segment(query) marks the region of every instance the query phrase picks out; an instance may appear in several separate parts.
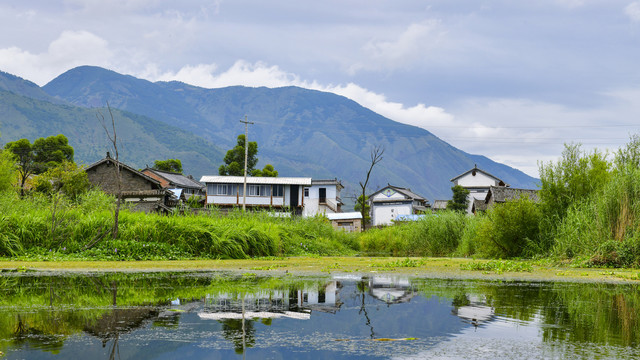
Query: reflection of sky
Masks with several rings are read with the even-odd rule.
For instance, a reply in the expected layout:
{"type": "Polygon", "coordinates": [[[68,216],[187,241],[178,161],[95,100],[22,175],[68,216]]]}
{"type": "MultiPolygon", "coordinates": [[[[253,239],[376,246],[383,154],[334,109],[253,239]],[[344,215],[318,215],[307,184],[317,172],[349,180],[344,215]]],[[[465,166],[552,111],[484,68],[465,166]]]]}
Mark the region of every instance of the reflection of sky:
{"type": "MultiPolygon", "coordinates": [[[[272,318],[269,323],[260,319],[253,319],[246,322],[252,346],[246,350],[246,359],[464,359],[633,358],[640,355],[640,350],[589,344],[574,344],[566,342],[542,342],[542,330],[545,325],[540,315],[534,316],[531,321],[514,320],[496,312],[475,327],[465,318],[454,315],[451,299],[434,296],[424,297],[402,283],[400,287],[414,294],[406,302],[390,304],[372,296],[369,291],[359,292],[355,281],[344,280],[337,294],[341,303],[335,314],[312,310],[310,318],[304,321],[286,318],[272,318]],[[417,338],[404,341],[372,341],[372,338],[417,338]]],[[[152,359],[214,359],[243,358],[234,351],[234,342],[241,334],[237,328],[225,327],[221,321],[203,319],[199,314],[206,313],[207,305],[200,301],[182,302],[182,312],[163,312],[162,314],[177,320],[174,327],[159,326],[153,322],[156,318],[147,319],[139,328],[119,335],[116,358],[141,360],[152,359]]],[[[7,353],[7,359],[108,359],[114,343],[113,337],[103,346],[101,340],[86,333],[59,339],[65,343],[58,354],[41,349],[33,349],[28,342],[22,344],[20,349],[7,353]]],[[[466,296],[470,301],[467,307],[487,308],[482,297],[466,296]]],[[[377,284],[392,285],[377,280],[377,284]]]]}

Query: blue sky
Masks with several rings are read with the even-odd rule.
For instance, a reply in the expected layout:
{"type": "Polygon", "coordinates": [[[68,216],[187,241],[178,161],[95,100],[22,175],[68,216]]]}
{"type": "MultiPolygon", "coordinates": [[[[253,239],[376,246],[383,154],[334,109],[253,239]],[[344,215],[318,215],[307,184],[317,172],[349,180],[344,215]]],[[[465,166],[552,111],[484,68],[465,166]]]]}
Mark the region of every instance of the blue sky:
{"type": "Polygon", "coordinates": [[[271,1],[65,0],[32,0],[0,4],[0,20],[5,31],[0,32],[0,69],[43,85],[68,69],[84,64],[100,66],[153,81],[176,80],[209,88],[236,85],[276,87],[294,85],[342,94],[391,119],[425,128],[458,148],[471,153],[482,154],[537,176],[538,162],[558,159],[565,143],[581,142],[587,150],[595,148],[615,150],[640,128],[640,0],[438,1],[271,1]]]}

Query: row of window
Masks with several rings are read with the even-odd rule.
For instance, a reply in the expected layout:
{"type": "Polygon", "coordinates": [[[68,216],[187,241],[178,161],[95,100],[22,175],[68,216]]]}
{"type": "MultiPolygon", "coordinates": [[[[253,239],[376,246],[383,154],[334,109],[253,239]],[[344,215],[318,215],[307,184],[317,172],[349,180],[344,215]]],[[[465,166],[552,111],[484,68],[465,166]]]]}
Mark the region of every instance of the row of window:
{"type": "MultiPolygon", "coordinates": [[[[284,185],[247,185],[247,196],[261,196],[265,197],[269,196],[280,197],[284,196],[284,185]]],[[[230,196],[243,195],[243,186],[234,184],[209,184],[207,189],[209,195],[215,195],[230,196]]]]}

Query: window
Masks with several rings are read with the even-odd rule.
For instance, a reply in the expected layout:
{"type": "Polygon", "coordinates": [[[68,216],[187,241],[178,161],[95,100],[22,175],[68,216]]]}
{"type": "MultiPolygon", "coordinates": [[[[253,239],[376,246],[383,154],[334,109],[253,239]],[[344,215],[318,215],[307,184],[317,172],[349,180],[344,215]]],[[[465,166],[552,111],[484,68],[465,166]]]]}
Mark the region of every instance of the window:
{"type": "Polygon", "coordinates": [[[273,185],[272,188],[272,195],[275,197],[280,197],[284,196],[284,185],[273,185]]]}
{"type": "Polygon", "coordinates": [[[309,188],[304,188],[304,197],[307,197],[308,199],[309,195],[309,188]]]}
{"type": "MultiPolygon", "coordinates": [[[[209,186],[208,184],[208,189],[209,195],[217,195],[228,196],[235,195],[235,185],[229,184],[210,184],[209,186]]],[[[189,191],[185,191],[186,194],[189,191]]]]}
{"type": "Polygon", "coordinates": [[[247,188],[247,195],[250,196],[270,196],[270,190],[271,190],[269,185],[248,185],[247,188]]]}

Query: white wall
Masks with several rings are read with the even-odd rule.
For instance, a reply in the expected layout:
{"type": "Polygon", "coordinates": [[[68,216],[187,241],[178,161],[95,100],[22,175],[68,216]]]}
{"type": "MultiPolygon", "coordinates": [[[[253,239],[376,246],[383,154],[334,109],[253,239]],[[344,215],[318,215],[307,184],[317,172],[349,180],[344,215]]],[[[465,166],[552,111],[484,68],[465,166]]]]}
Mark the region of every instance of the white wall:
{"type": "Polygon", "coordinates": [[[393,220],[399,215],[408,215],[412,214],[412,204],[380,204],[372,203],[372,223],[374,226],[385,225],[391,225],[393,220]]]}
{"type": "Polygon", "coordinates": [[[490,177],[480,171],[476,171],[476,176],[472,176],[473,172],[471,172],[462,177],[457,180],[457,185],[460,185],[464,187],[485,187],[494,186],[498,185],[494,177],[490,177]]]}

